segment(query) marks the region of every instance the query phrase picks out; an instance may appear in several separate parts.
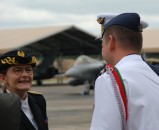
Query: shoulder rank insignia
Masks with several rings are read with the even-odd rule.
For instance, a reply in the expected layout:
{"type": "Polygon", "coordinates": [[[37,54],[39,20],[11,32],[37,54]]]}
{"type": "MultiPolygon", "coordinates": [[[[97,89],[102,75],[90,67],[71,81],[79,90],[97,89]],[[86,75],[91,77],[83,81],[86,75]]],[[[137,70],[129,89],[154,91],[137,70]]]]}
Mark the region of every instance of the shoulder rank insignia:
{"type": "Polygon", "coordinates": [[[35,91],[28,91],[28,93],[34,94],[38,94],[42,95],[42,93],[35,91]]]}
{"type": "Polygon", "coordinates": [[[102,69],[98,75],[99,76],[100,76],[106,72],[106,71],[105,67],[104,69],[102,69]]]}

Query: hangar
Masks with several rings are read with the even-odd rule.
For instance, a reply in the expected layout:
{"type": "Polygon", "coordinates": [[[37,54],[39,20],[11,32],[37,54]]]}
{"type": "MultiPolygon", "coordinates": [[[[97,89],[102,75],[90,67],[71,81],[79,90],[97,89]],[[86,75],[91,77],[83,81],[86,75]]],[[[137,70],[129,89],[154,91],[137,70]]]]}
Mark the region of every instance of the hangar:
{"type": "MultiPolygon", "coordinates": [[[[36,27],[8,29],[1,29],[0,32],[0,51],[1,53],[7,50],[19,48],[21,48],[25,49],[29,51],[33,50],[38,53],[46,51],[49,51],[53,49],[57,51],[57,50],[61,53],[68,55],[75,54],[75,55],[83,53],[84,54],[100,54],[101,42],[96,40],[95,41],[96,36],[90,33],[75,26],[69,25],[71,26],[56,26],[36,27]]],[[[143,52],[159,52],[159,43],[158,45],[159,37],[159,29],[145,29],[143,32],[143,52]]]]}
{"type": "Polygon", "coordinates": [[[94,39],[96,38],[94,35],[87,32],[75,26],[51,26],[47,27],[42,27],[26,28],[10,29],[6,29],[0,30],[0,52],[3,53],[6,51],[19,48],[21,49],[35,54],[40,60],[39,64],[38,64],[34,73],[34,80],[36,80],[38,85],[41,85],[43,79],[48,79],[52,78],[55,74],[62,71],[63,67],[61,64],[60,58],[59,57],[69,56],[88,55],[100,55],[101,49],[101,41],[98,41],[94,39]],[[56,58],[59,60],[58,68],[54,67],[53,64],[56,58]]]}
{"type": "MultiPolygon", "coordinates": [[[[54,26],[36,27],[8,29],[1,29],[0,32],[0,53],[4,53],[6,51],[13,49],[21,48],[21,49],[34,53],[38,56],[43,55],[50,53],[51,53],[57,56],[77,56],[82,54],[85,55],[100,55],[101,53],[101,41],[97,40],[95,40],[96,36],[90,33],[75,26],[71,25],[67,26],[54,26]]],[[[151,57],[158,55],[159,51],[159,43],[158,45],[159,37],[159,29],[145,29],[143,32],[143,51],[142,49],[143,54],[147,54],[151,57]]]]}
{"type": "Polygon", "coordinates": [[[94,35],[87,32],[75,26],[48,26],[50,27],[24,28],[14,29],[10,29],[0,30],[0,49],[1,53],[2,53],[7,50],[20,48],[24,50],[38,54],[43,54],[47,53],[54,52],[54,54],[65,56],[78,55],[84,54],[87,55],[96,55],[100,54],[101,48],[101,42],[94,39],[96,38],[94,35]]]}

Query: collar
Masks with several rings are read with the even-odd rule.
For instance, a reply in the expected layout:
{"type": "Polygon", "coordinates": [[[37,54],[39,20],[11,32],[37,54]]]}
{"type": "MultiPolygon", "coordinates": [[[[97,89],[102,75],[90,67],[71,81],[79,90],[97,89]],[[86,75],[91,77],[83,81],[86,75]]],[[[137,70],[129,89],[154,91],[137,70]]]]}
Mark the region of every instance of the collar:
{"type": "Polygon", "coordinates": [[[132,55],[128,55],[122,58],[115,66],[116,67],[118,67],[126,63],[130,63],[128,62],[132,61],[136,60],[134,61],[138,60],[138,61],[142,60],[142,59],[141,55],[133,54],[132,55]]]}
{"type": "Polygon", "coordinates": [[[21,100],[22,107],[23,106],[28,105],[28,95],[25,100],[21,100]]]}

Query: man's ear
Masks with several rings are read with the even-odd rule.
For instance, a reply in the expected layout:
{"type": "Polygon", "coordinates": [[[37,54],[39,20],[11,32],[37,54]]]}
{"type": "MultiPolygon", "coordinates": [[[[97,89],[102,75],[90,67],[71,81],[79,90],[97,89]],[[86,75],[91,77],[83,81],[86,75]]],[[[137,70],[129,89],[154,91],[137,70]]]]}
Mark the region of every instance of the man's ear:
{"type": "Polygon", "coordinates": [[[109,35],[109,40],[110,44],[109,48],[111,52],[115,49],[115,40],[113,36],[111,35],[109,35]]]}

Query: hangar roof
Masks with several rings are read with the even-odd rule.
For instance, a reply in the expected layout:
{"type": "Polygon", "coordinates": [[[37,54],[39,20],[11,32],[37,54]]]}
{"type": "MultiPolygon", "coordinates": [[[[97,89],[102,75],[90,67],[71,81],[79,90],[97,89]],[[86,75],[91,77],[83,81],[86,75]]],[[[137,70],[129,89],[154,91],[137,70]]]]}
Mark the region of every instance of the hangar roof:
{"type": "Polygon", "coordinates": [[[52,26],[48,27],[30,28],[10,29],[0,30],[0,50],[7,50],[21,48],[28,51],[39,54],[43,54],[53,52],[57,53],[57,54],[65,56],[66,55],[78,55],[82,54],[89,55],[93,55],[100,54],[101,46],[101,42],[95,40],[95,36],[85,31],[74,26],[52,26]]]}
{"type": "MultiPolygon", "coordinates": [[[[79,55],[83,54],[88,55],[93,55],[100,54],[101,52],[101,42],[97,40],[94,39],[97,37],[77,27],[73,26],[50,26],[48,27],[25,28],[11,29],[6,29],[0,30],[0,53],[2,53],[11,49],[14,49],[21,48],[28,51],[38,54],[43,54],[53,52],[63,56],[75,55],[79,55]]],[[[159,43],[159,29],[145,29],[143,32],[143,52],[159,52],[159,46],[158,41],[159,43]]]]}

